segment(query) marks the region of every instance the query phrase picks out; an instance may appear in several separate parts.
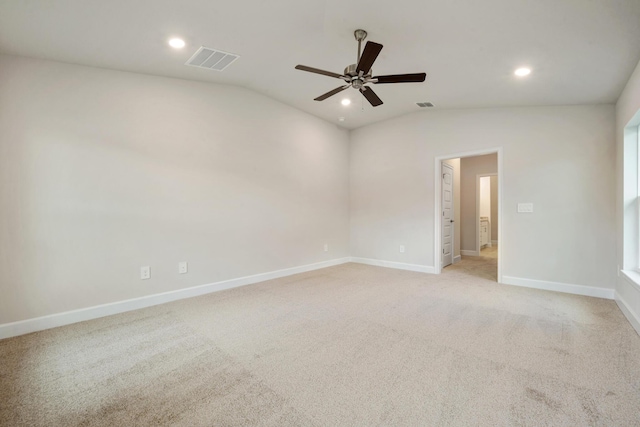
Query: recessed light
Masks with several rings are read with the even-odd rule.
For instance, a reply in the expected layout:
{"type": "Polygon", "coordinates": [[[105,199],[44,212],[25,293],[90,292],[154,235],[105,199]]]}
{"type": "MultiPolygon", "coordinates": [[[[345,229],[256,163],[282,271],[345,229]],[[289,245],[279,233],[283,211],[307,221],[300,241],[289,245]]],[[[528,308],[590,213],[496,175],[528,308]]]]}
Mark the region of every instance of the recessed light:
{"type": "Polygon", "coordinates": [[[341,103],[343,106],[347,106],[350,105],[351,102],[350,99],[346,98],[342,100],[341,103]]]}
{"type": "Polygon", "coordinates": [[[521,77],[529,75],[531,73],[531,69],[529,68],[523,67],[515,70],[514,74],[521,77]]]}
{"type": "Polygon", "coordinates": [[[183,48],[186,44],[185,41],[179,38],[173,38],[168,41],[169,45],[174,48],[179,49],[183,48]]]}
{"type": "Polygon", "coordinates": [[[340,117],[339,116],[338,121],[343,122],[345,121],[345,117],[340,117]]]}

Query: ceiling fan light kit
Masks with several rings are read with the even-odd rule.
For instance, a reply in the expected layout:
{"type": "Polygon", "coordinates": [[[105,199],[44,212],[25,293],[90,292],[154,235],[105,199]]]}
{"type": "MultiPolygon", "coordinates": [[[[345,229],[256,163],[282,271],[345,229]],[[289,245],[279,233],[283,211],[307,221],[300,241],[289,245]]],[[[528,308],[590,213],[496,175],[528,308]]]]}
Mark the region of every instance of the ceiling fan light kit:
{"type": "Polygon", "coordinates": [[[378,97],[371,87],[365,85],[370,84],[409,83],[415,83],[424,82],[426,78],[426,73],[402,74],[395,75],[373,76],[371,68],[384,46],[374,42],[368,41],[365,46],[364,51],[361,52],[361,43],[367,36],[367,31],[359,29],[354,32],[355,39],[358,43],[357,63],[349,65],[344,69],[344,73],[340,74],[298,64],[295,68],[299,70],[310,72],[344,80],[345,84],[322,95],[314,99],[316,101],[322,101],[350,87],[360,91],[370,104],[375,107],[383,104],[382,100],[378,97]]]}

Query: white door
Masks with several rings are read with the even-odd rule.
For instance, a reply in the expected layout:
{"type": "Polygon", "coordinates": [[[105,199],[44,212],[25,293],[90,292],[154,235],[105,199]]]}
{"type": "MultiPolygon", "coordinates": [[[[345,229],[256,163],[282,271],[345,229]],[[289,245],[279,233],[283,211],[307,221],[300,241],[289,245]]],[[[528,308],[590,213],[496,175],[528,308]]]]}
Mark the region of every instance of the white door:
{"type": "Polygon", "coordinates": [[[442,230],[441,234],[442,238],[442,268],[452,264],[453,260],[454,207],[453,206],[453,169],[449,164],[442,163],[442,211],[441,226],[442,230]]]}

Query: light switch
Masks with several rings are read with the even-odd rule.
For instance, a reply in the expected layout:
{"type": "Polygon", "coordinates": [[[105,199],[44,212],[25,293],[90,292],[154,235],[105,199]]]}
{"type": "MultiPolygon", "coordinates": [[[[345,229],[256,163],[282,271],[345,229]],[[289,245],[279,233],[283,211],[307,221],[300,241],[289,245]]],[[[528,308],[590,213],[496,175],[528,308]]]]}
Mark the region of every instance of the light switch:
{"type": "Polygon", "coordinates": [[[517,208],[517,212],[520,213],[532,213],[533,211],[533,203],[518,203],[517,208]]]}
{"type": "Polygon", "coordinates": [[[404,245],[400,245],[399,248],[399,252],[401,253],[405,253],[405,247],[404,245]]]}

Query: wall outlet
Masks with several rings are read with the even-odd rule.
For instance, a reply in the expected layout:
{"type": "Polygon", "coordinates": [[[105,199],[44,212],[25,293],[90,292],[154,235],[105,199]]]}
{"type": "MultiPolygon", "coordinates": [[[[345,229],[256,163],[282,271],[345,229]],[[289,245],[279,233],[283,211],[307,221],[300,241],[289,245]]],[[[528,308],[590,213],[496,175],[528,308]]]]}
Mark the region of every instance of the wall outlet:
{"type": "Polygon", "coordinates": [[[150,267],[148,266],[142,266],[140,270],[140,278],[143,280],[150,279],[150,267]]]}
{"type": "Polygon", "coordinates": [[[517,212],[520,213],[532,213],[533,211],[533,203],[518,203],[517,208],[517,212]]]}
{"type": "Polygon", "coordinates": [[[327,252],[328,252],[329,248],[328,249],[328,244],[324,244],[324,251],[327,252]]]}
{"type": "Polygon", "coordinates": [[[399,248],[399,252],[401,253],[405,253],[405,247],[404,245],[400,245],[399,248]]]}
{"type": "Polygon", "coordinates": [[[178,269],[179,274],[186,274],[188,270],[188,263],[186,262],[179,262],[178,269]]]}

